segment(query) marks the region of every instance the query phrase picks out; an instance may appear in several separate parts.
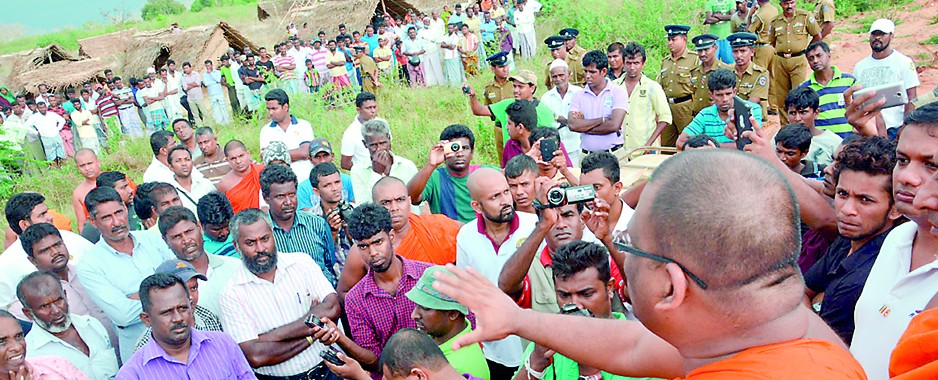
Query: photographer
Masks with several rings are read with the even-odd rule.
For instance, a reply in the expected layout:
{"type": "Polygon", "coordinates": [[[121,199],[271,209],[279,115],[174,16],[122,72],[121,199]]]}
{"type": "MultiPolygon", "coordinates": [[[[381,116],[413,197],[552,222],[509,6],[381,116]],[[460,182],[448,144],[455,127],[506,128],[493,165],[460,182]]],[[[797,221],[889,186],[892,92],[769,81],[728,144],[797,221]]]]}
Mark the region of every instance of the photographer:
{"type": "Polygon", "coordinates": [[[331,162],[324,162],[311,169],[309,181],[314,193],[320,198],[319,207],[322,211],[322,216],[330,226],[333,240],[335,244],[335,256],[340,270],[344,267],[348,253],[352,247],[352,240],[348,233],[347,220],[354,206],[343,197],[343,182],[337,167],[331,162]]]}

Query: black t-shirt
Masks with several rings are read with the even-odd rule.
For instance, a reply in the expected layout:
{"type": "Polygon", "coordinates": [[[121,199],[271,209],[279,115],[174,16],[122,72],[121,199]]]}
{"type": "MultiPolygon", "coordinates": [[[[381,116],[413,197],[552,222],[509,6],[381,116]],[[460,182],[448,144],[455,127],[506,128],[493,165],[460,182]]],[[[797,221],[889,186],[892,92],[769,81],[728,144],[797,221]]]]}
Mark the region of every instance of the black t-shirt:
{"type": "MultiPolygon", "coordinates": [[[[241,77],[243,82],[245,77],[256,77],[260,76],[260,72],[256,65],[254,69],[250,69],[246,66],[242,66],[238,71],[238,73],[241,77]]],[[[252,90],[258,90],[263,86],[264,82],[253,82],[246,85],[252,90]]]]}

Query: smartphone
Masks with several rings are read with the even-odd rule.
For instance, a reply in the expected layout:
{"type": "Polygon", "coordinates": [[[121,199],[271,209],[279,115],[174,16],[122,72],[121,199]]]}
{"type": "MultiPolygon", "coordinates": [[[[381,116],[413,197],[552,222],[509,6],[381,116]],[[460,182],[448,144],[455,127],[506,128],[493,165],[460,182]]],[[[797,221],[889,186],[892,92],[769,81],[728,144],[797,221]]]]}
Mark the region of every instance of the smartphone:
{"type": "Polygon", "coordinates": [[[553,159],[554,155],[558,148],[557,140],[551,138],[549,139],[542,139],[540,142],[540,149],[543,162],[548,162],[553,159]]]}
{"type": "Polygon", "coordinates": [[[324,328],[325,326],[324,322],[322,322],[320,318],[315,315],[311,314],[310,315],[304,322],[307,326],[311,328],[315,326],[319,327],[320,328],[324,328]]]}
{"type": "Polygon", "coordinates": [[[874,90],[876,93],[872,98],[860,105],[861,108],[867,105],[878,101],[884,98],[886,99],[886,103],[877,109],[882,109],[894,107],[907,104],[908,100],[907,93],[902,82],[894,82],[886,84],[862,89],[857,91],[853,94],[853,98],[855,99],[874,90]]]}
{"type": "Polygon", "coordinates": [[[340,366],[344,366],[346,363],[339,358],[336,353],[329,349],[327,349],[319,352],[320,356],[325,360],[335,365],[340,366]]]}
{"type": "Polygon", "coordinates": [[[467,95],[470,94],[470,88],[467,86],[463,86],[462,88],[462,92],[467,95]]]}
{"type": "Polygon", "coordinates": [[[753,130],[750,119],[751,115],[751,109],[747,103],[740,97],[736,96],[734,99],[734,116],[736,127],[737,138],[736,143],[738,150],[744,150],[744,147],[752,142],[749,138],[742,137],[742,132],[753,130]]]}

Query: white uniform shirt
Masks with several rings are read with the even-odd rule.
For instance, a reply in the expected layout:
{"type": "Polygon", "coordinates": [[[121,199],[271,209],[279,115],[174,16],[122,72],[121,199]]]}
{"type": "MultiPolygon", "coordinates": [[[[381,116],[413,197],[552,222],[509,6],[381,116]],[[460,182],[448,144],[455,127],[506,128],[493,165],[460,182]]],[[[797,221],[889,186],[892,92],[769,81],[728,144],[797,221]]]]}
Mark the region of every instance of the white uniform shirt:
{"type": "MultiPolygon", "coordinates": [[[[273,122],[266,124],[260,128],[260,147],[263,151],[272,141],[278,141],[283,142],[286,146],[290,150],[299,148],[301,144],[311,142],[315,137],[310,123],[302,119],[298,119],[291,115],[291,123],[285,130],[273,122]]],[[[313,167],[312,161],[307,160],[292,160],[291,167],[296,175],[299,182],[306,181],[313,167]]]]}

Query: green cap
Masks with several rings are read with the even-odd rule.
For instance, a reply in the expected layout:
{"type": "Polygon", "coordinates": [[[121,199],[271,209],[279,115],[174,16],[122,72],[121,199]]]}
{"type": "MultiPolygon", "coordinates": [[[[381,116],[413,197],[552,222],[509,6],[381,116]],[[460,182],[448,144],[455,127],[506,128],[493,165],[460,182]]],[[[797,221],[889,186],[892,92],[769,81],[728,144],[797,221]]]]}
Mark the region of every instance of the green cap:
{"type": "Polygon", "coordinates": [[[458,311],[464,314],[468,314],[468,309],[453,299],[433,289],[432,284],[436,281],[436,277],[435,273],[439,272],[447,274],[451,273],[442,266],[433,266],[426,269],[414,287],[406,293],[406,297],[418,305],[427,309],[440,310],[453,310],[458,311]]]}

